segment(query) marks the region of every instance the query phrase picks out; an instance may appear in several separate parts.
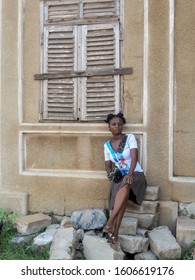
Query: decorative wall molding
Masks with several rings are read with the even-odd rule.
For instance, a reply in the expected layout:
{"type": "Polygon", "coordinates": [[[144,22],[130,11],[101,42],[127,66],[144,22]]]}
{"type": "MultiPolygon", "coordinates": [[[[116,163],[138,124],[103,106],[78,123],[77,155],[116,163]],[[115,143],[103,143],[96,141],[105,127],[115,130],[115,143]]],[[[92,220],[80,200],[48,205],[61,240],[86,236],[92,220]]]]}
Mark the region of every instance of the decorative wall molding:
{"type": "Polygon", "coordinates": [[[175,93],[174,72],[174,28],[175,8],[175,0],[170,0],[169,3],[169,177],[170,181],[181,182],[191,183],[195,183],[195,178],[193,177],[174,176],[173,166],[174,164],[174,122],[175,104],[174,99],[175,101],[175,93]]]}
{"type": "MultiPolygon", "coordinates": [[[[55,177],[58,176],[62,177],[91,178],[98,178],[105,179],[106,177],[105,171],[98,170],[98,171],[89,170],[67,169],[47,169],[27,168],[27,147],[26,136],[31,135],[51,135],[75,136],[80,135],[86,136],[86,132],[82,132],[64,131],[42,131],[36,130],[38,131],[20,131],[19,136],[19,175],[38,176],[51,176],[55,177]]],[[[134,132],[134,133],[140,144],[140,148],[139,152],[140,162],[145,172],[146,168],[146,134],[141,132],[134,132]]],[[[90,130],[88,133],[89,136],[96,136],[101,137],[108,136],[108,133],[106,133],[99,131],[95,133],[90,133],[90,130]]]]}

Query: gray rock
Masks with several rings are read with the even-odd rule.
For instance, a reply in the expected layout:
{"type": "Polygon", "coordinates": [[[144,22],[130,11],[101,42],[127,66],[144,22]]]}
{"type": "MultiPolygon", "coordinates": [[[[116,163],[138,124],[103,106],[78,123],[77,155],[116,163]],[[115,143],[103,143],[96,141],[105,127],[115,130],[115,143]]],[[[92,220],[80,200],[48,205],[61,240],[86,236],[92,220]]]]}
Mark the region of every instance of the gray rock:
{"type": "Polygon", "coordinates": [[[78,229],[80,228],[85,230],[98,229],[103,227],[106,223],[107,219],[104,212],[102,210],[98,209],[88,209],[86,210],[76,211],[72,213],[71,220],[72,224],[78,229]]]}
{"type": "Polygon", "coordinates": [[[157,260],[157,258],[153,253],[152,251],[148,250],[148,251],[135,254],[134,259],[137,260],[157,260]]]}
{"type": "Polygon", "coordinates": [[[149,239],[142,236],[137,236],[139,235],[134,236],[128,235],[119,235],[119,241],[121,245],[121,249],[125,252],[131,253],[132,254],[140,252],[144,252],[148,250],[149,244],[149,239]]]}
{"type": "Polygon", "coordinates": [[[73,235],[74,229],[72,228],[68,228],[60,227],[56,232],[54,236],[53,241],[50,248],[50,255],[49,259],[52,260],[70,260],[71,258],[71,248],[73,239],[73,235]]]}
{"type": "Polygon", "coordinates": [[[33,242],[35,246],[36,245],[40,246],[50,244],[52,242],[54,235],[59,227],[59,224],[53,224],[51,225],[47,228],[45,232],[42,233],[35,237],[33,242]]]}
{"type": "Polygon", "coordinates": [[[170,260],[179,259],[181,256],[181,248],[177,241],[170,231],[167,226],[160,226],[155,228],[149,232],[149,238],[151,250],[158,258],[160,260],[170,260]]]}
{"type": "Polygon", "coordinates": [[[122,219],[119,231],[120,236],[121,234],[124,235],[136,235],[138,223],[138,220],[136,218],[128,217],[123,217],[123,219],[122,219]]]}
{"type": "Polygon", "coordinates": [[[90,260],[123,260],[124,258],[124,254],[121,249],[120,244],[118,241],[117,244],[111,244],[107,243],[107,239],[106,238],[102,238],[98,236],[95,236],[85,235],[83,240],[84,252],[85,259],[90,260]]]}

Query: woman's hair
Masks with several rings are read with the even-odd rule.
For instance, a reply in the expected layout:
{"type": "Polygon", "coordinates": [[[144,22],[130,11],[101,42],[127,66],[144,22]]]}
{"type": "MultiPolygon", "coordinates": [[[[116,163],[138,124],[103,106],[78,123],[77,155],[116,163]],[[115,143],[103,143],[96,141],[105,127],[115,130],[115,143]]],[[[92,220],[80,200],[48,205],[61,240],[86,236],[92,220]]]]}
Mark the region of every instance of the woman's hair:
{"type": "Polygon", "coordinates": [[[126,122],[126,120],[124,116],[123,117],[123,113],[119,112],[118,114],[108,114],[106,119],[104,120],[106,123],[110,123],[110,122],[113,118],[117,117],[122,119],[124,125],[126,122]]]}

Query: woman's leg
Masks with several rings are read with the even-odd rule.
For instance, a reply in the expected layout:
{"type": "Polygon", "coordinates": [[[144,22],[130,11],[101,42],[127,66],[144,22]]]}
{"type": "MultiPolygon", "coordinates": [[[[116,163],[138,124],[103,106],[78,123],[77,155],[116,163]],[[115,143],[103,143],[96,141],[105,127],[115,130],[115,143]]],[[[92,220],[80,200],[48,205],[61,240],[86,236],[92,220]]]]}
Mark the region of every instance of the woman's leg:
{"type": "Polygon", "coordinates": [[[116,220],[114,229],[113,234],[113,236],[117,239],[118,239],[119,227],[120,229],[121,222],[123,218],[127,203],[128,199],[128,196],[126,200],[126,201],[123,205],[118,213],[118,214],[115,220],[115,222],[116,220]]]}
{"type": "MultiPolygon", "coordinates": [[[[118,223],[121,221],[126,207],[126,205],[128,198],[130,189],[130,185],[126,184],[117,192],[115,199],[114,207],[110,217],[108,220],[107,224],[108,228],[109,226],[112,230],[114,225],[118,227],[117,220],[118,218],[118,223]],[[118,216],[119,213],[119,217],[118,216]]],[[[120,223],[119,226],[120,228],[120,223]]]]}

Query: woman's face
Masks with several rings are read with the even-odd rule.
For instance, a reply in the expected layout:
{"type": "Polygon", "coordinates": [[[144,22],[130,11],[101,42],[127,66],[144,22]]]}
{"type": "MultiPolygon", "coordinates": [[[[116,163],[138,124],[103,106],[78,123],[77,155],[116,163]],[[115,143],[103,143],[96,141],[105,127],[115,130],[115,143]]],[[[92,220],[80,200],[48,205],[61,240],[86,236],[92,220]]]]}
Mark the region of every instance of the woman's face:
{"type": "Polygon", "coordinates": [[[123,129],[123,123],[122,119],[118,117],[115,117],[111,119],[109,123],[109,131],[113,134],[118,135],[116,134],[121,134],[123,129]]]}

